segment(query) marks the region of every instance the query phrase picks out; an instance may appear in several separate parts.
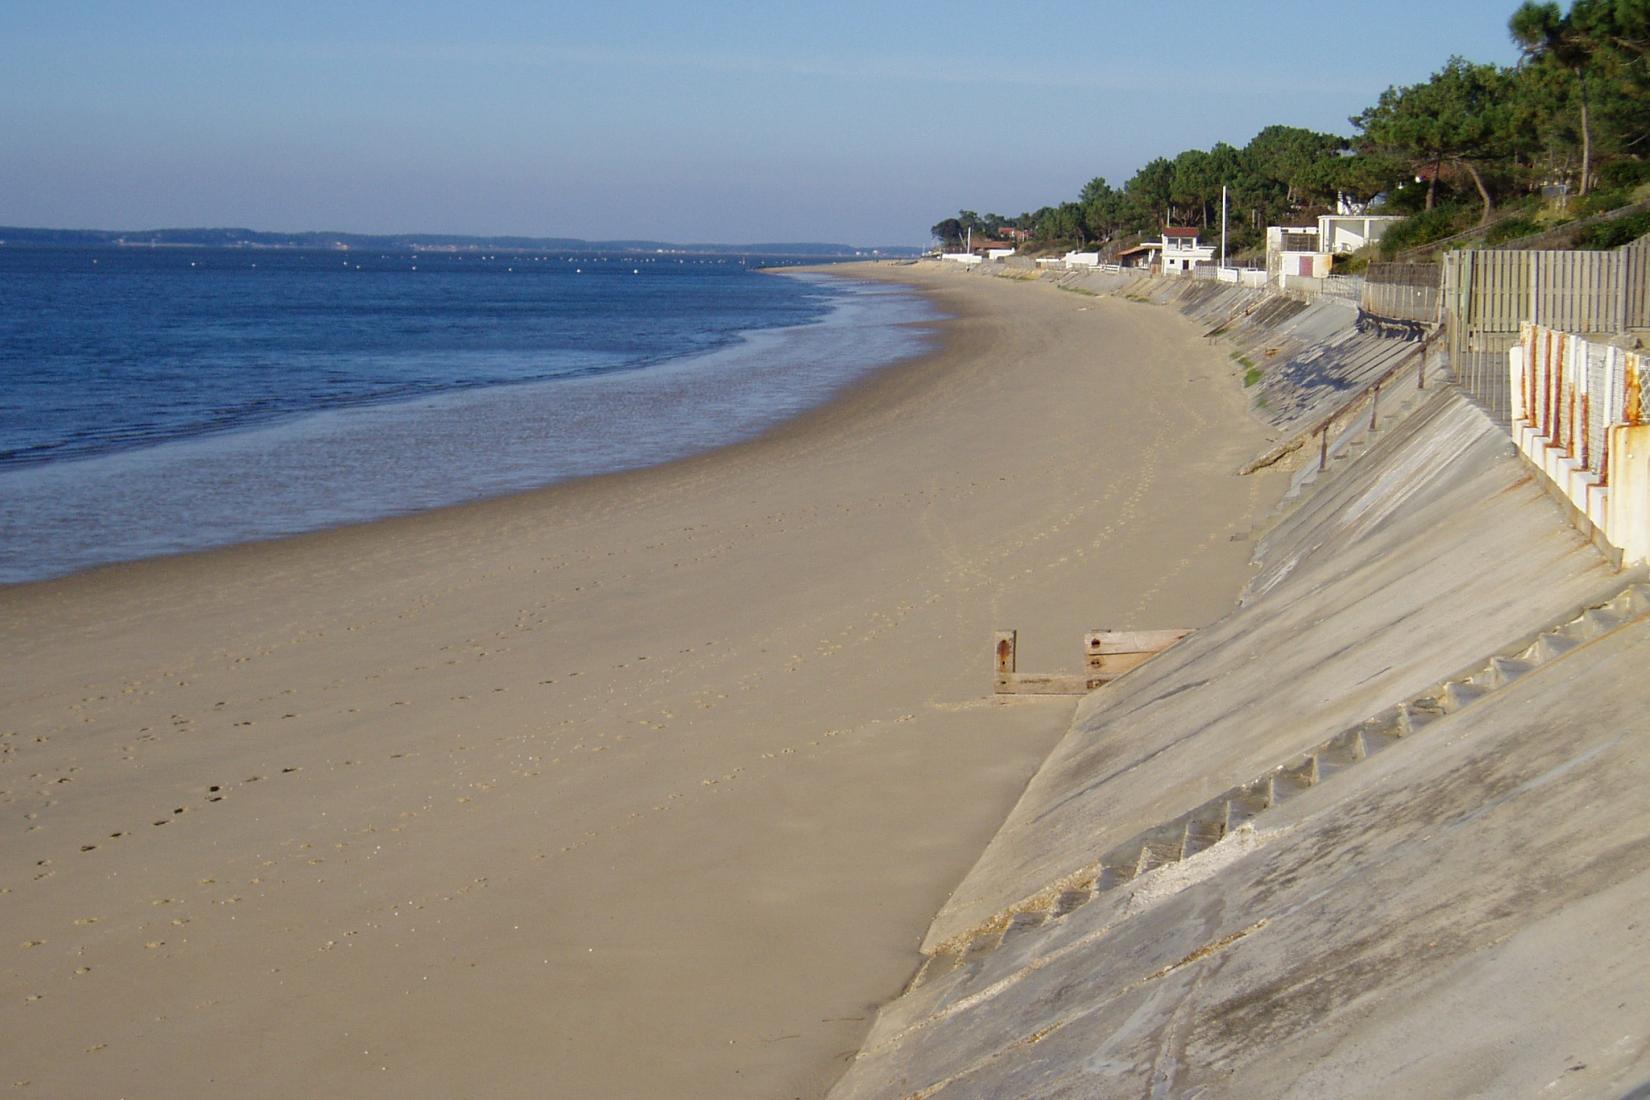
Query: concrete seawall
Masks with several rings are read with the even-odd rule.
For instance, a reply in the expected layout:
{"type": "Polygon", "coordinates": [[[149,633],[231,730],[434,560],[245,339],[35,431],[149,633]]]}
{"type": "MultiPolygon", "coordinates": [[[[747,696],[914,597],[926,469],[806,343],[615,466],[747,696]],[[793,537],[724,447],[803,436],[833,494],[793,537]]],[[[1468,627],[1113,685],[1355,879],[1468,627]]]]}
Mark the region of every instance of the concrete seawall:
{"type": "MultiPolygon", "coordinates": [[[[928,931],[924,966],[904,995],[886,1007],[833,1097],[1514,1095],[1623,1096],[1650,1085],[1650,922],[1642,914],[1650,892],[1650,591],[1641,572],[1620,573],[1570,524],[1500,428],[1459,392],[1434,380],[1393,395],[1374,432],[1361,417],[1338,431],[1323,473],[1307,461],[1294,493],[1255,544],[1259,570],[1236,611],[1082,702],[1069,731],[928,931]]],[[[1224,285],[1202,291],[1142,282],[1114,289],[1219,321],[1238,348],[1275,347],[1267,373],[1279,399],[1260,409],[1284,440],[1404,352],[1403,341],[1356,333],[1339,303],[1277,305],[1224,285]]]]}

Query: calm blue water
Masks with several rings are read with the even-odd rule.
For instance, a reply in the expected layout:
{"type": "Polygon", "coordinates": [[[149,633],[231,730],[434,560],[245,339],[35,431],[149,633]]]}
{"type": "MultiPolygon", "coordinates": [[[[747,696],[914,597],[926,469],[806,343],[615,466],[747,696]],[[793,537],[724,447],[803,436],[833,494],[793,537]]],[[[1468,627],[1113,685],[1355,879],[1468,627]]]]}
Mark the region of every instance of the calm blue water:
{"type": "Polygon", "coordinates": [[[823,276],[774,277],[749,270],[738,258],[569,254],[379,254],[171,249],[0,249],[0,583],[39,579],[94,565],[312,530],[669,460],[745,438],[823,401],[854,378],[922,350],[925,334],[909,323],[933,316],[923,300],[901,289],[823,276]]]}

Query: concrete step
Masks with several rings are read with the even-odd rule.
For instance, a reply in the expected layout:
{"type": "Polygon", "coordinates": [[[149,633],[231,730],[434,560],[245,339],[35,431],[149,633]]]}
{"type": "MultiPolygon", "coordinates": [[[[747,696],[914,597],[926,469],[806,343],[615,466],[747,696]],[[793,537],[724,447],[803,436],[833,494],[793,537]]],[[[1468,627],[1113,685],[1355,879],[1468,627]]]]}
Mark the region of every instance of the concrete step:
{"type": "Polygon", "coordinates": [[[1006,945],[1021,937],[1034,933],[1051,919],[1052,910],[1032,910],[1016,913],[1008,922],[997,946],[1006,945]]]}
{"type": "Polygon", "coordinates": [[[955,972],[961,960],[961,953],[952,951],[938,951],[926,957],[906,987],[907,993],[931,982],[939,980],[955,972]]]}
{"type": "Polygon", "coordinates": [[[1588,609],[1581,616],[1562,628],[1562,632],[1569,637],[1582,641],[1590,641],[1608,633],[1625,620],[1625,614],[1617,615],[1607,607],[1588,609]]]}
{"type": "Polygon", "coordinates": [[[1543,635],[1535,641],[1524,656],[1539,665],[1558,658],[1581,644],[1581,639],[1558,632],[1554,632],[1543,635]]]}
{"type": "Polygon", "coordinates": [[[1188,858],[1217,844],[1226,834],[1225,813],[1217,817],[1192,820],[1187,824],[1183,858],[1188,858]]]}
{"type": "Polygon", "coordinates": [[[1650,584],[1634,584],[1621,597],[1632,612],[1635,618],[1650,612],[1650,584]]]}
{"type": "Polygon", "coordinates": [[[1184,847],[1184,827],[1175,838],[1149,841],[1142,845],[1136,867],[1136,874],[1141,875],[1162,866],[1179,861],[1183,857],[1184,847]]]}
{"type": "Polygon", "coordinates": [[[1532,662],[1515,658],[1498,658],[1492,658],[1491,666],[1495,671],[1499,681],[1498,687],[1510,683],[1534,670],[1537,666],[1532,662]]]}
{"type": "Polygon", "coordinates": [[[1360,727],[1354,727],[1333,737],[1317,755],[1319,780],[1360,763],[1369,753],[1360,727]]]}
{"type": "Polygon", "coordinates": [[[1049,911],[1049,919],[1055,919],[1065,916],[1091,900],[1096,895],[1093,886],[1064,890],[1056,898],[1049,911]]]}
{"type": "Polygon", "coordinates": [[[1316,785],[1320,780],[1319,761],[1317,755],[1313,753],[1297,764],[1281,768],[1274,774],[1273,781],[1274,801],[1280,803],[1286,801],[1316,785]]]}
{"type": "Polygon", "coordinates": [[[1421,731],[1434,722],[1466,708],[1596,638],[1650,616],[1650,583],[1636,581],[1604,604],[1584,610],[1534,637],[1512,656],[1491,656],[1478,668],[1451,679],[1340,732],[1293,762],[1207,801],[1190,812],[1135,836],[1102,859],[1094,881],[1060,892],[1045,908],[1023,911],[990,926],[956,950],[935,953],[922,965],[908,989],[978,963],[1010,937],[1035,934],[1037,929],[1072,912],[1100,895],[1150,872],[1212,848],[1244,824],[1421,731]]]}
{"type": "Polygon", "coordinates": [[[1004,934],[1006,943],[1007,938],[1014,936],[1027,930],[1041,927],[1049,918],[1049,912],[1041,910],[1031,910],[1017,913],[1011,918],[1004,934]]]}
{"type": "Polygon", "coordinates": [[[1134,877],[1135,865],[1122,866],[1111,864],[1103,864],[1096,880],[1096,888],[1098,892],[1104,892],[1125,884],[1134,877]]]}
{"type": "Polygon", "coordinates": [[[1409,733],[1413,734],[1444,715],[1444,709],[1440,700],[1432,696],[1426,696],[1409,701],[1403,705],[1404,717],[1409,733]]]}
{"type": "Polygon", "coordinates": [[[1440,693],[1439,701],[1444,713],[1453,713],[1462,709],[1492,691],[1493,687],[1474,683],[1471,679],[1448,682],[1440,693]]]}
{"type": "Polygon", "coordinates": [[[1372,718],[1366,720],[1357,727],[1363,743],[1365,756],[1373,755],[1397,743],[1410,733],[1406,714],[1401,707],[1393,707],[1372,718]]]}
{"type": "Polygon", "coordinates": [[[960,961],[965,963],[973,961],[996,950],[1002,943],[1006,930],[1006,926],[989,933],[978,936],[971,940],[961,955],[960,961]]]}

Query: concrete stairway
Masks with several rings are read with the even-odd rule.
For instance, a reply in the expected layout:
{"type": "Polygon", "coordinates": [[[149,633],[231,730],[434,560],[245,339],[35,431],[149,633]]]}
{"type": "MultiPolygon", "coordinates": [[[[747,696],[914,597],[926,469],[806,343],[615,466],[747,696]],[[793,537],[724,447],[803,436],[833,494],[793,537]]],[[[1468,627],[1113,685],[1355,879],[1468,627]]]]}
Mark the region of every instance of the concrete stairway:
{"type": "Polygon", "coordinates": [[[1315,747],[1247,783],[1233,787],[1169,821],[1138,834],[1104,854],[1089,874],[1036,896],[1022,907],[946,944],[928,956],[908,986],[907,992],[978,963],[1014,938],[1069,915],[1103,893],[1211,849],[1255,819],[1367,759],[1409,739],[1443,716],[1456,713],[1523,677],[1629,625],[1650,618],[1650,583],[1638,579],[1622,588],[1612,599],[1582,610],[1413,697],[1342,730],[1315,747]]]}

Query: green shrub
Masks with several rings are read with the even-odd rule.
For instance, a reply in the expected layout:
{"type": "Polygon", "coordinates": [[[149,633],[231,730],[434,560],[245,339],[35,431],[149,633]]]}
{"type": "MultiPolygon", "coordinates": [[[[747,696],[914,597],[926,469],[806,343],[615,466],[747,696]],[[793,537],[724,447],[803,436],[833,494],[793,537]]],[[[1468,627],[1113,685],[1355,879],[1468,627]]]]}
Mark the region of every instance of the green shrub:
{"type": "Polygon", "coordinates": [[[1472,212],[1463,207],[1441,206],[1433,210],[1416,213],[1393,225],[1388,229],[1379,242],[1382,255],[1388,259],[1400,252],[1427,244],[1459,232],[1471,218],[1472,212]]]}
{"type": "Polygon", "coordinates": [[[1643,183],[1650,182],[1650,161],[1628,160],[1609,164],[1598,172],[1599,185],[1604,188],[1630,190],[1643,183]]]}
{"type": "Polygon", "coordinates": [[[1574,245],[1576,249],[1605,250],[1622,246],[1650,233],[1650,212],[1643,212],[1621,217],[1586,227],[1577,233],[1574,245]]]}
{"type": "Polygon", "coordinates": [[[1262,371],[1257,367],[1250,364],[1243,377],[1243,384],[1245,388],[1251,387],[1260,381],[1262,377],[1262,371]]]}
{"type": "Polygon", "coordinates": [[[1484,239],[1485,246],[1492,247],[1513,240],[1540,232],[1543,227],[1533,219],[1522,217],[1514,217],[1499,222],[1490,228],[1484,239]]]}
{"type": "Polygon", "coordinates": [[[1578,218],[1606,212],[1627,204],[1631,201],[1631,187],[1614,187],[1596,190],[1581,198],[1575,200],[1570,204],[1569,211],[1573,216],[1578,218]]]}
{"type": "Polygon", "coordinates": [[[1362,274],[1367,270],[1370,260],[1369,254],[1371,250],[1366,248],[1353,253],[1344,253],[1335,255],[1332,259],[1331,273],[1350,276],[1362,274]]]}

